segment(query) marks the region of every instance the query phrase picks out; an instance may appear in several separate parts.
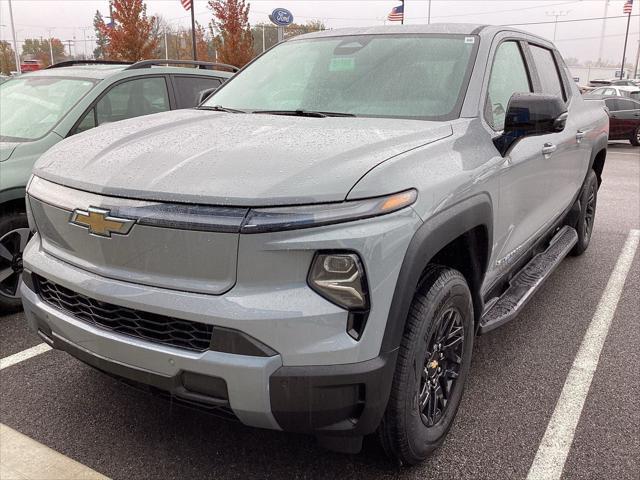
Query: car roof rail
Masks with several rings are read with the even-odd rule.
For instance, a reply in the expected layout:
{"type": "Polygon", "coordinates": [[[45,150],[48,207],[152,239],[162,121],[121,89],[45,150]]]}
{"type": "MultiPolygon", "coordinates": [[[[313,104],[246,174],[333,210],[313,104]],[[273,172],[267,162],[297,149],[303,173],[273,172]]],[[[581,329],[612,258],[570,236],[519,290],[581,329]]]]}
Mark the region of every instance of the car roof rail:
{"type": "Polygon", "coordinates": [[[67,61],[59,62],[54,64],[47,67],[47,69],[66,67],[80,65],[120,65],[124,66],[131,65],[133,62],[122,61],[100,60],[69,60],[67,61]]]}
{"type": "Polygon", "coordinates": [[[151,59],[149,60],[142,60],[132,64],[125,69],[129,70],[147,68],[152,66],[173,65],[192,65],[199,68],[210,69],[226,68],[234,72],[240,71],[238,67],[229,64],[214,62],[187,60],[165,59],[151,59]]]}

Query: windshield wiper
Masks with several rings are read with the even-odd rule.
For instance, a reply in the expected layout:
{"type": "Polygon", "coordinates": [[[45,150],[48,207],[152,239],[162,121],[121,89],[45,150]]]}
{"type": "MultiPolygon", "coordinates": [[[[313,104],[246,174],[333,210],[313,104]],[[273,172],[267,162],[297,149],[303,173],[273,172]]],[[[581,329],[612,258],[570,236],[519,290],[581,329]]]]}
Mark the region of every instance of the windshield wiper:
{"type": "Polygon", "coordinates": [[[246,111],[235,109],[224,107],[221,105],[217,105],[213,106],[200,106],[196,108],[198,109],[214,111],[220,111],[230,113],[247,113],[246,111]]]}
{"type": "Polygon", "coordinates": [[[256,110],[251,113],[260,114],[285,115],[307,117],[325,118],[326,117],[355,117],[355,114],[338,112],[318,111],[305,110],[301,109],[295,110],[256,110]]]}

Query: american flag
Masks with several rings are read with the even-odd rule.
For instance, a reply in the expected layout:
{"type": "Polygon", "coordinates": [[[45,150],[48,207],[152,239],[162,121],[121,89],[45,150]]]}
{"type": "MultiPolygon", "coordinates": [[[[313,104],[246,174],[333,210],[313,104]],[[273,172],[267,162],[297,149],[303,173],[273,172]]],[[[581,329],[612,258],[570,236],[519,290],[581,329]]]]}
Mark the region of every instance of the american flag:
{"type": "Polygon", "coordinates": [[[633,0],[627,0],[625,4],[624,5],[623,10],[624,14],[629,14],[629,16],[632,12],[633,6],[633,0]]]}
{"type": "Polygon", "coordinates": [[[192,0],[180,0],[182,5],[185,10],[190,10],[192,7],[192,0]]]}
{"type": "Polygon", "coordinates": [[[387,18],[388,18],[389,21],[403,21],[404,9],[404,5],[393,7],[387,18]]]}

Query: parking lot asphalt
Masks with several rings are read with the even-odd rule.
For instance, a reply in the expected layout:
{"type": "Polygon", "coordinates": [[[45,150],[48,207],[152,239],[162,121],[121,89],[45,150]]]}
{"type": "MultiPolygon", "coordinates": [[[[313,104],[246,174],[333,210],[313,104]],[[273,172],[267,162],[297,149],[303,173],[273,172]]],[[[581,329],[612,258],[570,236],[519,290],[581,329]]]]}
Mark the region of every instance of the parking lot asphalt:
{"type": "MultiPolygon", "coordinates": [[[[476,340],[471,374],[458,416],[444,445],[425,463],[416,467],[399,469],[387,460],[374,438],[366,438],[364,452],[352,456],[330,453],[318,448],[312,438],[244,427],[240,424],[186,408],[133,389],[86,366],[62,352],[48,351],[0,371],[0,422],[113,479],[256,478],[454,478],[461,479],[526,478],[577,353],[630,230],[640,228],[640,149],[624,143],[611,143],[607,157],[592,243],[584,256],[565,260],[515,321],[476,340]]],[[[640,478],[640,252],[633,261],[583,409],[563,471],[563,479],[640,478]]],[[[26,328],[22,313],[0,317],[0,359],[42,342],[26,328]]]]}

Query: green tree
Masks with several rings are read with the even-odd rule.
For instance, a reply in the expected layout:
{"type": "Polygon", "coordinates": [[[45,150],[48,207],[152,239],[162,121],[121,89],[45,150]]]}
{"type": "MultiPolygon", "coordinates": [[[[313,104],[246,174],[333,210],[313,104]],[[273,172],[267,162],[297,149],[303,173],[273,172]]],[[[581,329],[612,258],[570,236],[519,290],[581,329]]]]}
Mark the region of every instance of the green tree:
{"type": "MultiPolygon", "coordinates": [[[[51,54],[49,44],[49,39],[35,39],[31,38],[24,41],[22,48],[22,56],[26,58],[27,57],[39,61],[43,67],[51,66],[51,54]]],[[[66,59],[64,47],[59,38],[51,38],[51,45],[53,53],[54,63],[66,59]]]]}
{"type": "Polygon", "coordinates": [[[13,71],[17,71],[15,60],[15,55],[14,51],[9,42],[5,41],[0,41],[0,73],[8,75],[13,71]]]}

